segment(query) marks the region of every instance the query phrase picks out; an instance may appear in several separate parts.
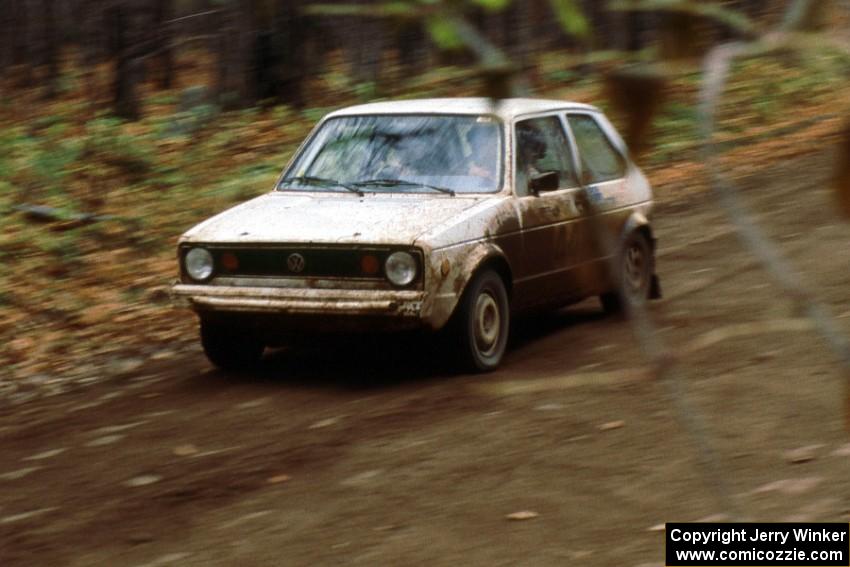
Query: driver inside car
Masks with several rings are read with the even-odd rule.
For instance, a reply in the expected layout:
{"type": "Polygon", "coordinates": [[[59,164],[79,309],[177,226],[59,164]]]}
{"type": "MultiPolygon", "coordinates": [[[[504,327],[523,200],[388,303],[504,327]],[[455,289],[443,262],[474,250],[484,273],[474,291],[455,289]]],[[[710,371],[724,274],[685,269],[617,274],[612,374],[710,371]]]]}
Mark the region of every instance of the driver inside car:
{"type": "Polygon", "coordinates": [[[543,172],[538,168],[538,163],[546,154],[546,143],[541,132],[530,125],[524,124],[517,128],[517,142],[518,152],[516,174],[516,194],[524,196],[530,194],[529,186],[531,179],[543,172]]]}

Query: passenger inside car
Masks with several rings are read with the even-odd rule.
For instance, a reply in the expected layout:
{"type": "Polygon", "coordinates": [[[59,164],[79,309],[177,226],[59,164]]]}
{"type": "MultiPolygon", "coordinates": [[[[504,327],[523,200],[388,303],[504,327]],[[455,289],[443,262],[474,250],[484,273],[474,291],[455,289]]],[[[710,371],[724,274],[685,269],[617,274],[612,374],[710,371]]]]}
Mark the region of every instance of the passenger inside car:
{"type": "Polygon", "coordinates": [[[468,175],[490,179],[495,179],[498,162],[498,133],[495,125],[486,123],[475,123],[467,132],[465,138],[470,151],[468,160],[469,166],[468,175]]]}

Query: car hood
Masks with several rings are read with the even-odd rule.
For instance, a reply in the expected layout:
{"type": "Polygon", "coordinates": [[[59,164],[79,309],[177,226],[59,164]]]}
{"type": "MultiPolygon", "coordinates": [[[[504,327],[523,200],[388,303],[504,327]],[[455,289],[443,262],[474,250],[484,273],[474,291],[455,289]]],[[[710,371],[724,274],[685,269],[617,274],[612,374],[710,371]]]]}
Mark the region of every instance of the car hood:
{"type": "Polygon", "coordinates": [[[368,193],[362,198],[352,194],[304,195],[278,192],[259,197],[221,213],[196,226],[183,235],[181,242],[263,243],[274,242],[413,244],[417,237],[481,202],[484,197],[408,194],[392,194],[368,193]]]}

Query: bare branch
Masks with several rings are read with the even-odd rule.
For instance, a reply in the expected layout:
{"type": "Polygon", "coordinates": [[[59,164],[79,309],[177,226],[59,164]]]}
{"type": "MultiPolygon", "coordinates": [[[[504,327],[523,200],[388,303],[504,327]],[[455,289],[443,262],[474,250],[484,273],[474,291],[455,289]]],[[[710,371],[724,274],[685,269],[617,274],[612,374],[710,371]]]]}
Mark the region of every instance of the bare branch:
{"type": "Polygon", "coordinates": [[[620,299],[636,340],[645,356],[650,362],[655,379],[660,381],[666,388],[679,421],[697,448],[697,456],[705,479],[722,511],[734,521],[744,521],[728,486],[719,455],[710,442],[707,422],[688,399],[683,384],[681,366],[677,356],[668,348],[658,332],[644,304],[632,302],[620,273],[619,259],[623,243],[614,238],[603,220],[600,212],[591,198],[587,185],[582,183],[580,188],[583,205],[590,213],[589,218],[596,238],[608,260],[608,271],[615,276],[620,299]]]}
{"type": "Polygon", "coordinates": [[[216,14],[220,13],[222,10],[218,9],[214,9],[201,12],[195,13],[180,17],[168,20],[163,22],[165,24],[171,24],[199,17],[216,14]]]}
{"type": "MultiPolygon", "coordinates": [[[[838,357],[845,370],[847,392],[850,393],[850,342],[837,324],[827,308],[808,292],[809,287],[784,258],[779,250],[756,224],[742,202],[734,185],[722,174],[718,163],[717,150],[713,140],[718,102],[723,95],[732,61],[749,50],[752,46],[740,43],[723,44],[714,49],[706,59],[704,81],[701,89],[700,126],[704,142],[702,150],[703,160],[711,178],[711,184],[720,204],[734,225],[742,242],[758,260],[779,286],[795,303],[798,309],[814,323],[814,327],[838,357]]],[[[850,427],[850,414],[844,415],[850,427]]]]}
{"type": "Polygon", "coordinates": [[[609,3],[609,9],[616,11],[631,11],[654,12],[659,11],[686,14],[713,20],[725,26],[739,36],[745,38],[756,38],[759,34],[757,26],[748,18],[739,12],[728,9],[719,4],[692,0],[614,0],[609,3]]]}
{"type": "Polygon", "coordinates": [[[830,5],[830,0],[794,0],[786,13],[782,26],[782,30],[790,32],[814,31],[822,27],[825,10],[830,5]]]}

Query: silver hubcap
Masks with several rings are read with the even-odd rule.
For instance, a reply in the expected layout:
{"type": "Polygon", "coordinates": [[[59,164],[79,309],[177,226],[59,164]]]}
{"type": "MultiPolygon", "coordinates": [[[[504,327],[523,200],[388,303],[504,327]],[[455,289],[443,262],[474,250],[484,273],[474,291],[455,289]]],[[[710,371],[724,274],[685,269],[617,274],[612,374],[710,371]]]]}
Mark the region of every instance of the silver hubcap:
{"type": "Polygon", "coordinates": [[[624,262],[624,275],[630,292],[638,292],[643,288],[644,284],[646,269],[646,259],[642,248],[635,243],[626,250],[624,262]]]}
{"type": "Polygon", "coordinates": [[[474,311],[475,315],[474,322],[475,341],[479,351],[483,356],[488,356],[496,350],[498,343],[500,333],[501,317],[497,303],[493,296],[487,292],[483,292],[477,298],[474,311]]]}

